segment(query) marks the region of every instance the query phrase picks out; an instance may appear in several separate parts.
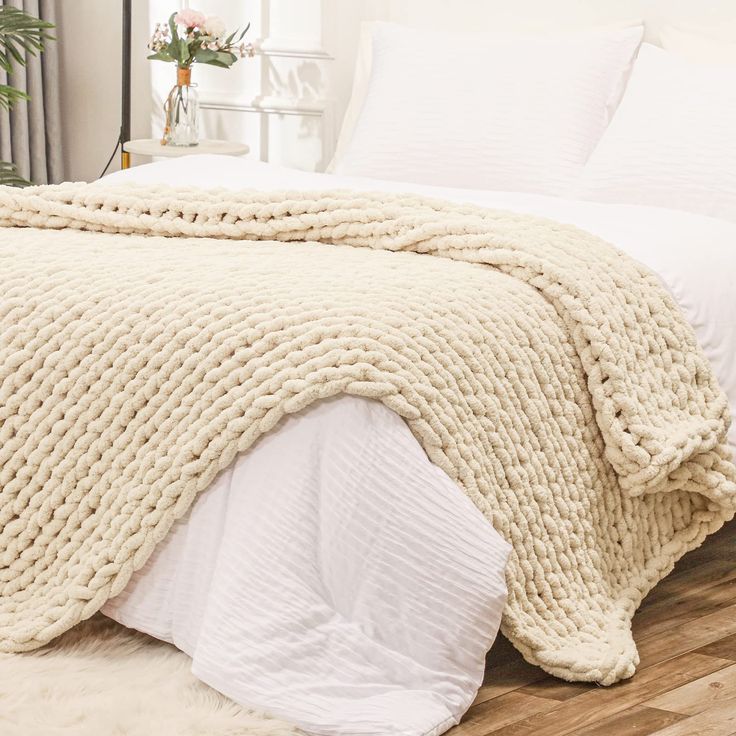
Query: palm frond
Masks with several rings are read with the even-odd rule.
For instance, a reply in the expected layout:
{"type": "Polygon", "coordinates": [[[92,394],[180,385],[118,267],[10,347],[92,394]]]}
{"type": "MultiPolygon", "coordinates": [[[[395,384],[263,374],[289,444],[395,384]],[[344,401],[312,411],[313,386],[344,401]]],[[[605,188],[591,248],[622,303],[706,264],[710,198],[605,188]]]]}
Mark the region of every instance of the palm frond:
{"type": "Polygon", "coordinates": [[[18,174],[15,166],[11,163],[0,161],[0,185],[4,186],[21,187],[29,186],[31,182],[29,182],[18,174]]]}
{"type": "Polygon", "coordinates": [[[10,86],[0,84],[0,109],[10,109],[16,102],[30,99],[28,95],[20,90],[10,86]]]}
{"type": "Polygon", "coordinates": [[[2,5],[0,9],[0,68],[8,73],[12,73],[12,62],[14,61],[21,65],[25,64],[25,54],[38,55],[43,49],[44,41],[54,39],[46,32],[55,26],[51,23],[43,21],[12,6],[2,5]]]}

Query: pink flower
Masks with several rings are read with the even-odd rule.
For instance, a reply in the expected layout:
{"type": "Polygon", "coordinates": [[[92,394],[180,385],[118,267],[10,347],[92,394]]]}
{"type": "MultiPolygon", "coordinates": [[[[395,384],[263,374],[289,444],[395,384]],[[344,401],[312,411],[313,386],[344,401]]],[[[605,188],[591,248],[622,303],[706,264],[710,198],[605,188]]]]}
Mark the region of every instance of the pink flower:
{"type": "Polygon", "coordinates": [[[177,13],[174,19],[174,22],[189,29],[197,27],[198,28],[203,27],[206,21],[205,15],[198,11],[191,9],[184,9],[177,13]]]}

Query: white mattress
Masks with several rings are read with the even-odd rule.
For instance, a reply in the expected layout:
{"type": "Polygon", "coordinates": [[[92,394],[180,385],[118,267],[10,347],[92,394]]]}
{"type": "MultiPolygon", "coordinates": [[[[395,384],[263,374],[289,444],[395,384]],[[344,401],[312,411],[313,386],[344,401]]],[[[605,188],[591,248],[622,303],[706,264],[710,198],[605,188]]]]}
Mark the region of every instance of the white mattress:
{"type": "MultiPolygon", "coordinates": [[[[311,733],[432,735],[453,726],[471,702],[482,678],[484,655],[496,635],[505,592],[502,573],[509,549],[449,478],[431,464],[402,421],[382,405],[354,397],[338,397],[289,418],[244,455],[205,492],[119,597],[102,609],[118,621],[176,644],[193,658],[193,673],[242,704],[258,707],[291,720],[311,733]]],[[[607,239],[656,271],[677,299],[736,409],[736,224],[664,209],[588,203],[522,194],[453,190],[304,173],[240,159],[199,156],[153,164],[112,175],[106,180],[262,189],[348,188],[410,192],[542,215],[573,223],[607,239]]]]}

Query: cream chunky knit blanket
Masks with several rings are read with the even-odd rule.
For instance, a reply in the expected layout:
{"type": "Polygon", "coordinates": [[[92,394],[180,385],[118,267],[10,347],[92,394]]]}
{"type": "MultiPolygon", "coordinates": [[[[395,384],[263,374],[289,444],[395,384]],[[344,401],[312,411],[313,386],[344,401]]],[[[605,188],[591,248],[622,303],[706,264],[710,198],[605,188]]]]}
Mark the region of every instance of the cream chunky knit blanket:
{"type": "Polygon", "coordinates": [[[732,517],[736,504],[736,474],[724,444],[729,408],[690,329],[655,276],[607,244],[576,229],[533,218],[387,194],[210,192],[168,189],[63,185],[0,193],[0,650],[14,653],[39,646],[91,615],[118,593],[212,478],[289,413],[341,392],[375,398],[404,417],[431,460],[451,476],[514,547],[507,573],[509,595],[503,630],[529,660],[562,677],[608,684],[632,674],[638,659],[629,624],[643,596],[681,556],[732,517]]]}

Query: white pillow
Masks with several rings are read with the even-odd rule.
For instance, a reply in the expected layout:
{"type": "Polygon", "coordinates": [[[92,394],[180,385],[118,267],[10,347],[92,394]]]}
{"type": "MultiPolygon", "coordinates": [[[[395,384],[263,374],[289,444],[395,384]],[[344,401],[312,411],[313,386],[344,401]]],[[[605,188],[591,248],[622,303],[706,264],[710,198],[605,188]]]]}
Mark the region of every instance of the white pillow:
{"type": "Polygon", "coordinates": [[[662,47],[690,61],[697,63],[724,64],[736,64],[736,27],[729,40],[714,37],[719,32],[715,30],[711,32],[687,30],[683,28],[671,26],[667,26],[662,30],[660,39],[662,47]]]}
{"type": "Polygon", "coordinates": [[[326,169],[326,173],[334,173],[337,167],[344,156],[351,141],[367,95],[372,65],[372,39],[375,28],[384,24],[374,21],[365,21],[361,23],[359,44],[356,59],[350,99],[343,119],[332,160],[326,169]]]}
{"type": "Polygon", "coordinates": [[[334,169],[334,173],[456,187],[558,193],[577,177],[604,130],[618,103],[643,32],[643,27],[590,31],[553,39],[493,34],[451,34],[400,27],[392,24],[376,24],[373,30],[371,77],[354,134],[334,169]]]}
{"type": "Polygon", "coordinates": [[[736,221],[736,67],[693,64],[655,46],[643,44],[625,94],[616,115],[585,169],[580,185],[579,196],[600,201],[650,205],[674,208],[736,221]]]}
{"type": "MultiPolygon", "coordinates": [[[[326,170],[327,173],[334,173],[340,161],[344,156],[351,141],[367,95],[372,65],[372,45],[374,29],[390,24],[379,21],[362,21],[352,83],[351,95],[341,124],[340,131],[332,159],[326,170]]],[[[545,37],[565,38],[578,33],[592,30],[611,31],[643,26],[641,18],[584,29],[558,29],[554,32],[545,31],[545,37]]],[[[519,31],[504,33],[493,31],[494,37],[512,40],[520,35],[519,31]]],[[[629,67],[623,81],[621,92],[630,71],[629,67]]],[[[527,31],[527,38],[533,32],[527,31]]]]}

